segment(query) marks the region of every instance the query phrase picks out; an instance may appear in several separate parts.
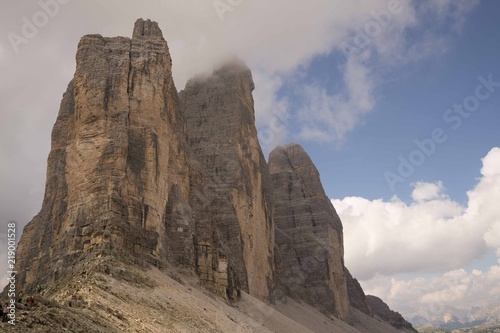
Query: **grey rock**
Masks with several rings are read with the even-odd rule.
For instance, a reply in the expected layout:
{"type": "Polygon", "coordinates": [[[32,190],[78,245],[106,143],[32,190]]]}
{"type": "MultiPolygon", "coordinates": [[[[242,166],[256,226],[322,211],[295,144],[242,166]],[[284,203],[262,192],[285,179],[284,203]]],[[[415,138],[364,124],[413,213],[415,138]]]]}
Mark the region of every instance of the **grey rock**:
{"type": "Polygon", "coordinates": [[[394,327],[398,329],[405,329],[412,332],[419,332],[413,328],[412,324],[406,321],[400,313],[391,310],[388,305],[383,302],[380,298],[371,295],[367,295],[366,300],[373,312],[374,317],[382,320],[388,323],[394,327]]]}
{"type": "Polygon", "coordinates": [[[161,30],[159,27],[157,22],[152,21],[149,19],[145,20],[141,19],[138,19],[135,24],[134,27],[133,34],[133,38],[140,37],[156,37],[163,38],[163,35],[161,30]]]}
{"type": "Polygon", "coordinates": [[[343,231],[341,222],[335,210],[323,189],[318,171],[307,154],[301,146],[293,144],[284,148],[280,147],[273,150],[269,157],[269,162],[275,197],[275,213],[274,218],[276,230],[275,239],[275,257],[277,276],[289,295],[295,299],[302,300],[327,313],[334,314],[341,318],[347,318],[349,311],[349,298],[343,259],[344,252],[343,245],[343,231]]]}
{"type": "Polygon", "coordinates": [[[196,265],[202,280],[215,288],[220,287],[216,281],[219,274],[217,268],[223,264],[232,285],[228,290],[231,295],[239,289],[264,299],[268,299],[273,283],[274,260],[273,256],[274,228],[272,217],[272,187],[268,167],[260,147],[255,126],[254,104],[252,94],[254,86],[250,70],[239,60],[233,60],[215,71],[210,76],[200,76],[189,81],[184,91],[180,93],[190,146],[203,171],[205,200],[192,200],[192,206],[198,213],[195,237],[196,265]],[[212,265],[214,259],[216,264],[212,265]]]}
{"type": "Polygon", "coordinates": [[[345,268],[345,275],[346,275],[349,298],[351,307],[355,308],[368,315],[373,316],[372,310],[368,304],[366,298],[366,296],[362,288],[357,279],[353,277],[347,268],[345,268]]]}

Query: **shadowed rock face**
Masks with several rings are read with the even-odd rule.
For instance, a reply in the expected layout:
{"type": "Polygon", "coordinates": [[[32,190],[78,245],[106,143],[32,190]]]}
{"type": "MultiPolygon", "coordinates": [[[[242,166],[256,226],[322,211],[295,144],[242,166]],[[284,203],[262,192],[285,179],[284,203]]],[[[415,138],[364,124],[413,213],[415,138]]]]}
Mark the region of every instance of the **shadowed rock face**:
{"type": "Polygon", "coordinates": [[[187,84],[181,96],[189,143],[194,155],[197,159],[204,174],[206,202],[193,202],[193,208],[200,213],[194,248],[197,252],[197,269],[202,275],[202,280],[212,285],[216,275],[211,266],[211,258],[226,259],[231,273],[229,278],[243,290],[262,298],[267,298],[272,286],[274,265],[273,260],[274,228],[272,218],[272,192],[269,171],[258,141],[255,123],[252,92],[254,85],[250,71],[242,62],[235,60],[214,71],[211,76],[192,79],[187,84]]]}
{"type": "Polygon", "coordinates": [[[290,145],[284,148],[277,148],[270,153],[269,162],[275,197],[275,213],[274,217],[276,230],[275,241],[275,259],[278,279],[282,282],[289,294],[294,298],[303,300],[325,312],[335,314],[342,318],[346,318],[349,312],[349,298],[343,260],[343,237],[342,224],[329,199],[325,194],[321,184],[318,171],[303,148],[298,145],[290,145]]]}
{"type": "Polygon", "coordinates": [[[374,317],[388,323],[394,327],[398,329],[405,329],[412,332],[417,332],[410,323],[405,320],[400,313],[391,310],[388,305],[383,302],[380,298],[373,296],[367,294],[366,300],[370,307],[372,308],[374,317]]]}
{"type": "Polygon", "coordinates": [[[345,267],[345,272],[347,283],[349,298],[351,307],[355,308],[368,315],[373,316],[372,310],[368,304],[366,298],[365,294],[362,288],[357,279],[353,278],[350,272],[345,267]]]}

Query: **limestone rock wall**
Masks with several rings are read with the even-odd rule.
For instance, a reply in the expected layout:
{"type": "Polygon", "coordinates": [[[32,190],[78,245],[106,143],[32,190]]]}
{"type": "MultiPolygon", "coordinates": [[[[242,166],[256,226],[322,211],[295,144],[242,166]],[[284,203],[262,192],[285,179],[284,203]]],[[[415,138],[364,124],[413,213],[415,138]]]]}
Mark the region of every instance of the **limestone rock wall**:
{"type": "Polygon", "coordinates": [[[123,37],[105,38],[99,35],[87,35],[80,40],[76,57],[77,66],[74,78],[63,98],[59,115],[52,134],[52,147],[48,162],[46,194],[41,212],[27,227],[19,245],[20,261],[18,266],[21,273],[20,285],[29,287],[36,283],[53,279],[62,271],[70,269],[73,260],[85,253],[111,254],[123,260],[134,260],[158,265],[168,259],[193,263],[194,253],[192,245],[193,216],[188,202],[191,191],[190,175],[192,171],[187,155],[188,149],[184,131],[185,127],[171,73],[171,61],[167,44],[155,22],[138,20],[135,26],[133,39],[123,37]]]}
{"type": "Polygon", "coordinates": [[[276,231],[275,242],[275,256],[277,277],[291,297],[304,301],[330,314],[335,314],[341,318],[347,318],[350,304],[343,259],[343,234],[342,225],[339,218],[325,193],[321,184],[318,171],[303,148],[298,145],[290,145],[284,148],[279,147],[272,151],[269,158],[270,171],[274,187],[275,199],[275,211],[274,218],[276,231]]]}
{"type": "Polygon", "coordinates": [[[206,196],[206,202],[193,202],[194,209],[201,213],[195,237],[195,246],[198,250],[197,268],[203,275],[208,285],[213,284],[222,260],[228,272],[229,284],[263,299],[268,297],[272,288],[274,264],[274,228],[272,218],[272,190],[269,171],[258,141],[255,123],[252,93],[254,86],[250,70],[237,59],[214,71],[211,76],[199,77],[190,80],[181,95],[184,116],[186,120],[188,140],[194,155],[199,162],[204,175],[204,192],[206,196]],[[209,267],[210,257],[215,262],[209,267]]]}

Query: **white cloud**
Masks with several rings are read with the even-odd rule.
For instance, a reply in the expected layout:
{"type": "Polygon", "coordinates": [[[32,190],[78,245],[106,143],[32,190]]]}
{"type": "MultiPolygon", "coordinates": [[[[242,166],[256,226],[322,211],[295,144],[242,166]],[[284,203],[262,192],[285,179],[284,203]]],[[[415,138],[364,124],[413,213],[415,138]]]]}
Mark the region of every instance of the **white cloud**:
{"type": "Polygon", "coordinates": [[[324,87],[317,85],[310,85],[301,87],[301,94],[306,107],[298,111],[299,118],[304,125],[298,136],[303,139],[315,139],[321,141],[342,140],[347,132],[351,131],[358,123],[360,118],[366,113],[372,110],[374,106],[373,87],[373,80],[364,62],[368,59],[367,52],[350,57],[345,66],[343,78],[345,85],[345,90],[331,96],[324,87]]]}
{"type": "Polygon", "coordinates": [[[253,78],[256,88],[253,93],[255,101],[255,109],[258,114],[256,121],[256,125],[259,130],[259,141],[266,156],[276,146],[285,144],[288,136],[288,122],[290,117],[289,110],[289,101],[288,97],[278,98],[278,90],[283,86],[283,79],[277,75],[270,75],[260,71],[253,71],[253,78]]]}
{"type": "Polygon", "coordinates": [[[453,308],[466,309],[473,307],[483,307],[496,302],[500,299],[500,266],[495,265],[484,271],[474,270],[469,273],[462,269],[452,270],[436,276],[425,278],[420,277],[407,280],[399,279],[389,279],[379,276],[369,281],[362,282],[365,292],[382,298],[393,308],[401,312],[408,318],[419,316],[429,319],[442,317],[453,308]]]}
{"type": "Polygon", "coordinates": [[[401,312],[408,318],[419,316],[426,319],[444,318],[457,309],[468,309],[473,306],[485,306],[500,300],[500,222],[500,212],[497,207],[500,200],[500,148],[494,147],[482,160],[481,177],[475,187],[468,192],[468,203],[464,208],[443,194],[444,188],[442,182],[432,183],[419,182],[414,185],[412,204],[406,204],[396,197],[388,201],[351,197],[332,201],[344,225],[344,240],[346,265],[356,278],[360,279],[365,292],[382,298],[394,309],[401,312]],[[492,250],[496,251],[498,263],[492,262],[489,268],[468,272],[462,269],[492,250]],[[422,278],[417,276],[423,273],[433,273],[422,278]]]}
{"type": "Polygon", "coordinates": [[[453,19],[456,25],[463,26],[467,15],[477,3],[465,4],[447,2],[437,6],[429,5],[424,6],[408,1],[400,1],[400,11],[392,15],[388,8],[375,6],[369,11],[370,15],[362,16],[361,20],[353,21],[347,29],[347,37],[335,45],[335,50],[341,50],[346,54],[345,65],[340,67],[342,82],[341,88],[332,93],[322,85],[315,84],[300,87],[302,98],[305,102],[298,112],[298,117],[301,128],[297,138],[316,141],[342,141],[346,135],[360,123],[364,115],[374,110],[376,106],[376,85],[383,80],[387,73],[395,74],[402,66],[420,61],[434,55],[441,56],[449,47],[449,35],[436,33],[436,30],[422,29],[427,19],[436,19],[433,23],[446,25],[446,19],[453,19]],[[420,29],[417,38],[414,33],[420,29]]]}
{"type": "Polygon", "coordinates": [[[500,173],[500,148],[495,148],[490,151],[490,152],[486,157],[482,159],[483,165],[482,169],[481,170],[481,174],[485,176],[498,176],[500,173]]]}
{"type": "Polygon", "coordinates": [[[413,200],[417,202],[428,201],[428,200],[437,199],[444,196],[442,193],[444,189],[442,185],[442,182],[432,183],[420,182],[415,183],[417,184],[413,184],[414,189],[411,195],[413,200]]]}
{"type": "Polygon", "coordinates": [[[391,201],[371,200],[358,197],[348,197],[341,200],[335,199],[332,202],[343,222],[345,237],[345,256],[346,264],[355,276],[363,280],[368,280],[377,275],[391,275],[401,273],[439,272],[462,268],[477,259],[489,249],[496,250],[500,255],[500,212],[497,207],[500,200],[500,148],[493,148],[483,160],[482,176],[475,187],[468,192],[468,206],[463,207],[442,194],[443,188],[442,183],[417,183],[412,194],[414,201],[409,205],[394,197],[391,201]]]}

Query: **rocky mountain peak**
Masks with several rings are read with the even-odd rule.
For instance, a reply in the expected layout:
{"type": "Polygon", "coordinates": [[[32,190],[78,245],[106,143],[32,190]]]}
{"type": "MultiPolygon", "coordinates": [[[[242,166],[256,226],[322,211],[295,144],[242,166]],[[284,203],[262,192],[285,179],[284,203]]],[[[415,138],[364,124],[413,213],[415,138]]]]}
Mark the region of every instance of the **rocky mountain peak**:
{"type": "MultiPolygon", "coordinates": [[[[206,229],[215,231],[214,237],[206,237],[211,233],[206,233],[197,238],[196,243],[204,246],[198,258],[199,270],[210,272],[210,267],[205,267],[206,257],[215,258],[225,256],[234,275],[231,279],[236,282],[241,289],[262,298],[269,298],[273,285],[274,257],[274,226],[272,216],[272,187],[268,168],[258,140],[254,117],[253,82],[250,70],[240,61],[234,61],[217,69],[210,75],[190,80],[181,94],[181,102],[186,125],[186,130],[190,146],[203,171],[209,202],[203,216],[211,216],[211,221],[200,222],[206,229]]],[[[207,275],[204,279],[209,285],[218,284],[207,275]]],[[[204,208],[194,204],[196,210],[204,212],[204,208]]],[[[202,215],[198,221],[205,220],[202,215]]]]}
{"type": "MultiPolygon", "coordinates": [[[[128,331],[163,332],[167,326],[177,332],[234,332],[236,327],[248,327],[248,331],[269,332],[285,324],[289,331],[310,332],[317,329],[308,329],[263,303],[290,298],[308,304],[307,311],[333,327],[351,318],[382,327],[362,332],[395,332],[391,327],[376,322],[371,316],[378,312],[383,320],[393,320],[391,313],[372,311],[359,284],[345,268],[342,224],[322,186],[318,170],[302,147],[296,144],[275,148],[266,163],[258,140],[252,92],[255,88],[250,69],[240,59],[233,59],[216,68],[211,74],[192,78],[178,95],[172,75],[172,63],[167,44],[157,23],[139,18],[135,24],[132,38],[89,35],[82,37],[78,46],[76,71],[63,97],[52,133],[52,142],[47,167],[46,191],[41,210],[25,228],[17,249],[17,289],[32,294],[38,285],[47,286],[44,296],[67,305],[57,306],[57,313],[72,316],[80,332],[92,331],[98,321],[102,332],[128,331]],[[242,302],[246,310],[229,309],[235,302],[242,302]],[[204,290],[193,293],[188,281],[204,290]],[[256,314],[266,316],[265,320],[248,318],[256,314]],[[140,308],[144,317],[137,319],[136,308],[140,308]],[[206,307],[192,309],[198,301],[206,307]],[[155,321],[145,318],[155,312],[155,321]],[[269,318],[279,318],[273,323],[266,322],[269,318]],[[218,296],[206,296],[207,290],[218,296]],[[221,321],[228,324],[220,330],[221,321]]],[[[59,326],[52,327],[44,332],[60,332],[59,326]]],[[[64,320],[65,330],[73,324],[64,320]]],[[[395,323],[404,324],[398,316],[395,323]]],[[[301,322],[307,326],[311,320],[301,322]]]]}
{"type": "Polygon", "coordinates": [[[282,147],[277,147],[270,153],[269,162],[271,172],[287,170],[293,172],[298,172],[305,176],[307,175],[316,178],[315,181],[319,181],[319,173],[311,159],[301,145],[292,143],[282,147]]]}
{"type": "Polygon", "coordinates": [[[400,313],[391,310],[388,305],[383,302],[380,298],[373,296],[369,295],[365,297],[367,302],[373,310],[374,317],[387,322],[396,328],[401,329],[405,329],[417,333],[417,332],[410,323],[405,320],[400,313]]]}
{"type": "MultiPolygon", "coordinates": [[[[76,71],[61,104],[61,109],[52,134],[52,148],[49,156],[45,199],[41,211],[27,226],[19,245],[19,286],[28,290],[40,283],[50,284],[61,276],[71,274],[74,263],[97,255],[144,264],[163,265],[171,254],[169,247],[170,233],[165,230],[165,213],[167,204],[173,206],[187,204],[189,192],[189,154],[184,133],[179,130],[183,124],[177,93],[171,74],[171,60],[167,45],[163,39],[114,37],[109,38],[98,35],[86,35],[79,42],[76,58],[76,71]]],[[[138,20],[135,33],[162,35],[156,22],[138,20]]],[[[178,215],[179,220],[190,221],[189,212],[178,215]]]]}
{"type": "Polygon", "coordinates": [[[163,35],[161,30],[159,27],[158,23],[150,20],[150,19],[145,20],[141,18],[135,22],[133,32],[133,38],[144,37],[156,37],[163,38],[163,35]]]}
{"type": "Polygon", "coordinates": [[[244,104],[244,108],[250,117],[245,120],[253,125],[255,121],[253,105],[254,103],[252,93],[255,87],[251,71],[241,59],[237,58],[233,58],[214,69],[212,73],[198,75],[188,81],[185,88],[180,94],[181,96],[188,91],[190,95],[195,95],[202,94],[209,89],[211,94],[216,94],[224,97],[226,104],[229,102],[233,104],[238,101],[244,104]]]}
{"type": "Polygon", "coordinates": [[[274,216],[276,232],[275,241],[276,247],[275,254],[278,277],[289,294],[310,304],[327,313],[332,313],[343,319],[348,318],[350,303],[343,259],[344,253],[342,224],[329,199],[326,195],[320,181],[319,173],[308,155],[300,145],[292,144],[285,147],[279,147],[272,151],[269,157],[269,162],[275,197],[275,212],[274,216]]]}

